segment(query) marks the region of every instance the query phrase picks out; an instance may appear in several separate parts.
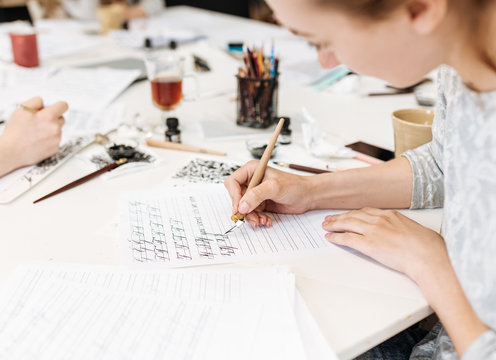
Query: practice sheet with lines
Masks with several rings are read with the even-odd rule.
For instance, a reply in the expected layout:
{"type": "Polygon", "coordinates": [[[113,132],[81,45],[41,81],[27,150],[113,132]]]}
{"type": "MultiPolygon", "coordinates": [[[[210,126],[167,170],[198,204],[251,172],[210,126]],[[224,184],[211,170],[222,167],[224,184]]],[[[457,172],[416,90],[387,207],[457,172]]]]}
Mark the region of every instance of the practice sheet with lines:
{"type": "Polygon", "coordinates": [[[236,262],[255,258],[283,256],[332,250],[332,246],[325,240],[321,224],[324,218],[331,211],[315,211],[299,215],[271,214],[273,226],[254,229],[247,223],[234,232],[224,235],[225,231],[234,225],[230,219],[232,211],[230,198],[224,186],[207,184],[172,188],[162,190],[140,191],[126,194],[120,201],[119,236],[124,255],[128,260],[145,263],[161,263],[170,267],[188,266],[236,262]]]}
{"type": "Polygon", "coordinates": [[[260,306],[254,305],[189,302],[156,296],[147,296],[126,292],[109,291],[57,280],[44,278],[38,286],[17,291],[10,290],[0,305],[0,358],[13,360],[30,359],[48,360],[65,359],[144,359],[157,360],[162,359],[192,360],[249,359],[261,315],[260,306]]]}
{"type": "Polygon", "coordinates": [[[0,293],[0,358],[17,359],[166,359],[254,359],[269,358],[275,360],[305,359],[305,352],[294,314],[296,300],[295,278],[284,268],[261,268],[246,270],[207,270],[185,269],[135,270],[105,266],[46,263],[20,266],[0,293]]]}

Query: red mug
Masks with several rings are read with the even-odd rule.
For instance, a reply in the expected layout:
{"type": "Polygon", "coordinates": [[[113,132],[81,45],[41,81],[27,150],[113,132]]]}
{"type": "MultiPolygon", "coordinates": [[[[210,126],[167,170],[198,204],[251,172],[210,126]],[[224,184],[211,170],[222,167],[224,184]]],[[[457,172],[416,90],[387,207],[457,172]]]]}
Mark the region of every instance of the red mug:
{"type": "Polygon", "coordinates": [[[39,61],[37,41],[37,33],[9,33],[10,36],[14,61],[17,65],[25,67],[35,67],[39,66],[39,61]]]}

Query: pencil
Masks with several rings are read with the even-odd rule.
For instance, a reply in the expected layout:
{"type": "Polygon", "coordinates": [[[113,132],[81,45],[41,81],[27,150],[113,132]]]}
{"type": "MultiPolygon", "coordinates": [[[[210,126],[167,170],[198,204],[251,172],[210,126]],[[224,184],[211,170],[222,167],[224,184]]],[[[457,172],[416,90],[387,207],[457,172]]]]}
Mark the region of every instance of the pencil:
{"type": "Polygon", "coordinates": [[[214,150],[211,150],[197,147],[183,144],[166,141],[147,139],[145,143],[149,146],[175,150],[193,152],[200,153],[216,155],[225,156],[227,155],[227,153],[214,150]]]}
{"type": "MultiPolygon", "coordinates": [[[[247,190],[249,190],[259,185],[261,182],[264,176],[266,168],[274,148],[284,123],[284,119],[281,119],[278,124],[273,134],[271,139],[268,144],[249,183],[247,190]]],[[[238,213],[232,216],[231,218],[235,223],[239,220],[243,220],[246,215],[238,213]]]]}
{"type": "Polygon", "coordinates": [[[36,114],[39,110],[26,106],[22,104],[16,104],[16,109],[25,111],[29,112],[33,114],[36,114]]]}

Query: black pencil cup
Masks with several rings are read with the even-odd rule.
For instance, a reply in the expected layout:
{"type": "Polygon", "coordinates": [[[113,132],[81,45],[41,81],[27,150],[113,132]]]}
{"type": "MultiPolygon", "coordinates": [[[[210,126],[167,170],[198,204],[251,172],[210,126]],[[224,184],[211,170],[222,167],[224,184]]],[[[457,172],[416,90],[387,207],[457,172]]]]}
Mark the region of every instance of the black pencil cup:
{"type": "Polygon", "coordinates": [[[277,116],[278,98],[278,75],[274,77],[263,79],[237,76],[238,87],[237,100],[237,125],[246,126],[256,128],[266,128],[270,126],[274,123],[277,116]]]}

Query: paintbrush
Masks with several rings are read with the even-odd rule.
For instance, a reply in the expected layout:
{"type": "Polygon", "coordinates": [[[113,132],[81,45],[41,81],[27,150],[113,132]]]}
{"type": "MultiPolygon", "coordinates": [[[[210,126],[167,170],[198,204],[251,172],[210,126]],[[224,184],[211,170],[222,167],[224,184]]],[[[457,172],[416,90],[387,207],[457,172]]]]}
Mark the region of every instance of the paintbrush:
{"type": "Polygon", "coordinates": [[[38,199],[33,202],[34,204],[46,199],[63,192],[73,188],[90,180],[106,172],[110,171],[123,164],[127,162],[127,158],[121,158],[113,163],[106,166],[81,178],[74,181],[46,195],[38,199]]]}

